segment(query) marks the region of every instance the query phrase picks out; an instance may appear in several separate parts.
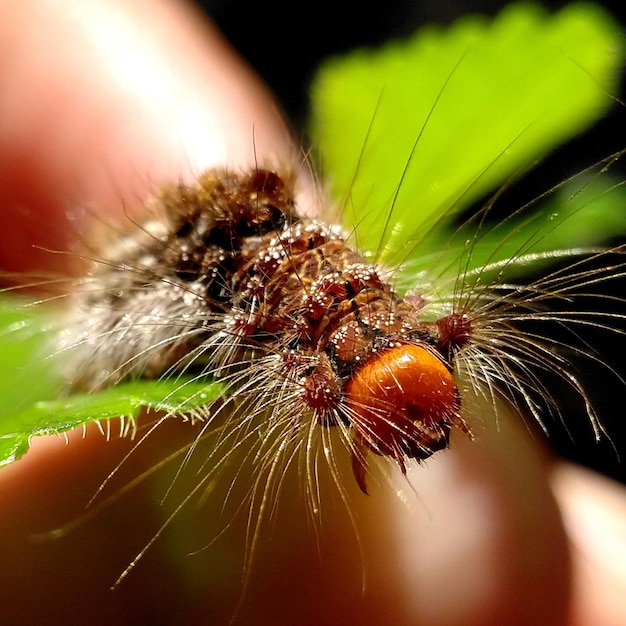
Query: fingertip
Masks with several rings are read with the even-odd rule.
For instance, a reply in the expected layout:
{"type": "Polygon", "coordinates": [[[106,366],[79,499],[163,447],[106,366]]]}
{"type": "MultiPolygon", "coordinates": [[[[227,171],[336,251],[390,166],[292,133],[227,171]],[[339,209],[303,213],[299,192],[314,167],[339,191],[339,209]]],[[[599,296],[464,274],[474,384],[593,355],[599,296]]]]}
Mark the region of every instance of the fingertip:
{"type": "Polygon", "coordinates": [[[9,271],[66,266],[64,255],[51,255],[48,250],[65,251],[72,248],[76,230],[90,214],[120,215],[143,203],[161,182],[193,177],[205,168],[217,165],[250,165],[258,161],[292,159],[295,151],[288,129],[272,97],[211,25],[186,3],[159,1],[82,3],[48,0],[4,3],[0,9],[0,58],[4,59],[0,83],[0,185],[5,221],[0,249],[0,265],[9,271]]]}
{"type": "Polygon", "coordinates": [[[626,491],[623,486],[586,469],[569,464],[560,464],[553,473],[552,484],[561,509],[571,547],[574,582],[574,590],[572,606],[572,624],[579,626],[591,624],[602,624],[606,626],[616,626],[626,623],[626,606],[624,599],[626,589],[626,491]]]}
{"type": "Polygon", "coordinates": [[[450,450],[434,458],[425,467],[414,470],[411,477],[419,502],[409,507],[397,507],[389,522],[395,538],[407,605],[411,610],[411,623],[432,625],[477,624],[557,624],[566,622],[570,590],[568,550],[559,512],[549,487],[546,468],[537,442],[532,440],[517,417],[500,410],[497,424],[486,416],[482,425],[473,423],[475,442],[460,435],[453,438],[450,450]]]}

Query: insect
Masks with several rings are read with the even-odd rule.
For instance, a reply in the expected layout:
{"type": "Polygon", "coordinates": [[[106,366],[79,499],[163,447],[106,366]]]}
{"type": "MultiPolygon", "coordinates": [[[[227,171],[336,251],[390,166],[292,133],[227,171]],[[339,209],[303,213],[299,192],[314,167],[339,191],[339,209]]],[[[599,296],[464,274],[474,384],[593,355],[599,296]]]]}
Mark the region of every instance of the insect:
{"type": "Polygon", "coordinates": [[[72,372],[68,377],[74,387],[92,390],[130,378],[173,375],[177,372],[195,372],[226,381],[234,397],[253,392],[260,407],[266,407],[269,430],[282,423],[296,436],[315,427],[340,429],[352,456],[354,472],[361,489],[366,492],[367,453],[392,457],[405,472],[405,459],[425,459],[448,445],[450,428],[468,429],[460,415],[460,397],[452,376],[453,354],[471,339],[471,317],[454,312],[431,323],[420,319],[422,303],[418,297],[400,298],[377,269],[349,247],[337,229],[297,215],[288,176],[256,168],[248,172],[207,171],[194,187],[182,186],[166,189],[157,201],[160,219],[139,228],[140,237],[122,238],[118,244],[123,256],[99,259],[80,288],[75,318],[60,349],[72,351],[72,372]]]}
{"type": "MultiPolygon", "coordinates": [[[[66,376],[73,388],[93,391],[134,378],[156,378],[184,374],[223,381],[231,400],[227,408],[198,408],[196,416],[207,423],[229,412],[224,437],[249,437],[249,427],[267,441],[278,432],[289,440],[307,442],[315,430],[336,430],[351,456],[354,475],[362,491],[367,492],[368,457],[372,454],[391,458],[404,473],[409,459],[424,460],[448,446],[451,429],[470,434],[461,411],[462,401],[454,373],[460,361],[473,385],[485,384],[490,395],[509,394],[539,416],[533,396],[535,386],[541,384],[534,371],[551,370],[585,400],[586,393],[549,336],[526,336],[514,323],[553,317],[564,323],[576,323],[577,312],[541,310],[543,301],[568,298],[585,286],[619,276],[621,266],[590,268],[584,259],[525,286],[494,284],[475,290],[476,277],[469,273],[456,288],[458,293],[433,317],[420,290],[400,296],[382,269],[370,263],[349,246],[339,228],[297,214],[291,174],[257,168],[245,171],[209,170],[193,185],[166,186],[151,208],[152,218],[101,249],[85,279],[80,281],[67,328],[61,333],[59,350],[72,355],[66,376]]],[[[603,429],[589,406],[589,415],[598,436],[603,429]]],[[[480,272],[509,266],[511,259],[480,272]]],[[[565,251],[562,256],[578,255],[578,251],[565,251]]]]}

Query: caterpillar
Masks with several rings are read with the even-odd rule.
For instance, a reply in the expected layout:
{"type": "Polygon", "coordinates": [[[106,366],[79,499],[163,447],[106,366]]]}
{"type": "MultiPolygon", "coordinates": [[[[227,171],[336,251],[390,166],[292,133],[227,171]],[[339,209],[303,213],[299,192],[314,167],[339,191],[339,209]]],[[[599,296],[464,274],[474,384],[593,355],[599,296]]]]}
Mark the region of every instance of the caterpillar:
{"type": "MultiPolygon", "coordinates": [[[[376,268],[348,246],[337,228],[297,215],[288,175],[260,169],[247,172],[208,171],[201,176],[196,187],[179,186],[163,191],[157,202],[160,218],[139,228],[140,237],[121,237],[118,246],[122,253],[97,262],[80,288],[74,324],[69,324],[60,350],[71,351],[73,372],[67,375],[73,386],[92,390],[135,377],[158,377],[183,371],[224,380],[235,398],[249,394],[267,411],[267,431],[277,430],[296,438],[316,427],[339,429],[352,456],[355,478],[366,493],[367,452],[393,458],[405,472],[405,459],[425,459],[448,444],[450,428],[468,429],[460,415],[459,393],[452,377],[453,355],[470,340],[472,322],[468,313],[454,312],[431,323],[420,320],[422,304],[419,295],[401,299],[376,268]]],[[[227,428],[235,431],[243,427],[238,422],[227,428]]],[[[211,407],[200,418],[211,419],[211,407]]],[[[237,421],[252,419],[237,413],[237,421]]]]}
{"type": "MultiPolygon", "coordinates": [[[[434,317],[427,297],[418,287],[402,297],[394,287],[387,270],[369,262],[349,245],[340,228],[298,214],[291,173],[259,168],[246,171],[208,170],[195,185],[166,186],[151,205],[151,219],[102,246],[85,278],[79,282],[67,326],[60,334],[58,351],[70,355],[66,377],[74,389],[93,391],[131,379],[186,375],[223,381],[229,403],[195,409],[195,417],[207,423],[229,413],[223,436],[234,447],[255,431],[263,442],[284,438],[305,448],[315,431],[337,431],[351,458],[354,478],[366,494],[368,458],[372,454],[392,459],[404,473],[409,459],[424,460],[448,446],[451,429],[471,434],[462,414],[462,399],[456,378],[461,370],[474,390],[494,398],[502,394],[541,420],[534,396],[543,387],[538,372],[547,371],[562,379],[584,402],[597,437],[604,431],[556,339],[539,332],[527,336],[519,327],[520,322],[557,320],[559,324],[601,325],[615,315],[542,308],[544,300],[569,300],[590,285],[620,278],[623,262],[593,268],[592,261],[606,253],[571,250],[552,252],[551,256],[584,256],[568,267],[558,269],[528,285],[491,283],[477,288],[480,274],[539,259],[522,255],[459,277],[452,299],[437,304],[434,317]]],[[[624,252],[621,246],[610,250],[616,259],[624,252]]],[[[271,454],[260,465],[276,463],[271,454]]]]}
{"type": "MultiPolygon", "coordinates": [[[[549,336],[525,336],[513,322],[554,317],[575,324],[578,312],[541,311],[542,300],[569,298],[587,284],[619,277],[620,265],[587,270],[584,260],[524,287],[495,284],[472,293],[461,282],[456,288],[457,298],[444,304],[442,314],[429,321],[426,296],[417,289],[402,298],[381,269],[350,248],[339,228],[297,214],[291,175],[263,169],[244,171],[211,170],[203,174],[196,185],[166,187],[152,206],[152,218],[125,236],[101,250],[87,276],[79,285],[71,320],[61,335],[59,350],[72,354],[67,378],[74,388],[92,391],[133,378],[155,378],[185,373],[224,381],[235,403],[252,396],[256,409],[235,410],[227,431],[246,433],[256,414],[266,412],[261,439],[278,432],[291,439],[309,440],[313,429],[337,429],[351,457],[354,475],[362,491],[367,492],[367,459],[370,454],[392,458],[404,473],[408,459],[424,460],[448,445],[451,428],[470,434],[461,412],[461,396],[453,375],[461,361],[473,386],[486,385],[491,397],[515,389],[531,412],[535,410],[533,389],[539,382],[533,370],[551,370],[585,400],[585,392],[549,336]]],[[[197,411],[199,419],[210,422],[214,411],[209,407],[197,411]]],[[[603,431],[589,404],[589,415],[598,437],[603,431]]]]}

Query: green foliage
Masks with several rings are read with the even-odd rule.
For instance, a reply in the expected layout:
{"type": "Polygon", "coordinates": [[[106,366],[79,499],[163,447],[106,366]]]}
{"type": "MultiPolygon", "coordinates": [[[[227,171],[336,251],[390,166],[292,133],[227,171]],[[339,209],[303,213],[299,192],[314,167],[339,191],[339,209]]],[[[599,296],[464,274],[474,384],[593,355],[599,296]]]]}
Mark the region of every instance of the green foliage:
{"type": "MultiPolygon", "coordinates": [[[[346,227],[355,229],[357,242],[375,259],[393,266],[416,255],[428,256],[452,236],[444,220],[496,188],[567,139],[583,131],[611,104],[624,54],[623,35],[609,17],[593,4],[575,4],[552,16],[536,5],[514,4],[492,21],[474,15],[464,18],[450,28],[426,27],[408,41],[392,42],[381,50],[358,50],[342,58],[332,59],[321,69],[313,86],[312,136],[335,197],[344,198],[346,227]]],[[[474,256],[471,264],[481,263],[481,255],[474,256]]],[[[580,230],[575,218],[570,228],[580,230]]],[[[523,227],[509,222],[507,229],[523,227]]]]}
{"type": "Polygon", "coordinates": [[[91,422],[120,416],[136,418],[142,409],[179,414],[184,414],[218,397],[222,387],[217,383],[174,377],[161,380],[139,380],[127,382],[93,393],[76,393],[65,396],[54,358],[45,355],[52,351],[51,332],[48,328],[53,311],[44,307],[32,307],[5,295],[0,301],[0,466],[16,460],[27,451],[31,436],[61,433],[91,422]]]}

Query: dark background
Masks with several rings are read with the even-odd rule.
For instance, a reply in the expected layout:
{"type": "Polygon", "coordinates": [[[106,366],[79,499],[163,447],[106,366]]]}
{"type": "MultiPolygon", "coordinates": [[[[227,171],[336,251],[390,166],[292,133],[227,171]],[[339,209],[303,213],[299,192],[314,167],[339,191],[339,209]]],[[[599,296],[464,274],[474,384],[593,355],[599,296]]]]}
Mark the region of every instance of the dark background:
{"type": "MultiPolygon", "coordinates": [[[[308,114],[307,87],[319,63],[328,56],[362,46],[375,46],[393,38],[408,36],[426,23],[450,24],[461,15],[471,13],[494,15],[508,3],[488,1],[465,2],[450,0],[388,0],[376,3],[351,0],[325,0],[283,3],[270,1],[222,0],[196,2],[218,25],[234,46],[266,81],[279,99],[297,132],[303,132],[308,114]]],[[[555,383],[555,396],[567,419],[567,430],[556,422],[551,429],[550,443],[560,454],[626,482],[626,435],[624,429],[626,385],[595,363],[580,363],[581,375],[611,439],[596,443],[584,410],[571,392],[555,383]]],[[[617,106],[591,130],[552,155],[525,181],[521,192],[524,197],[533,198],[567,176],[626,146],[626,134],[623,129],[625,115],[624,106],[617,106]]],[[[626,341],[618,337],[593,332],[583,338],[596,348],[608,364],[626,379],[626,341]]],[[[626,14],[622,0],[601,2],[622,25],[626,25],[626,14]]],[[[611,286],[614,295],[623,296],[626,292],[626,280],[611,286]]],[[[561,2],[542,2],[544,6],[555,10],[567,3],[561,2]]],[[[520,206],[523,201],[510,199],[511,206],[520,206]]],[[[623,158],[619,166],[622,175],[626,175],[623,158]]],[[[620,100],[625,102],[623,85],[620,100]]],[[[594,307],[595,303],[586,303],[581,306],[594,307]]]]}

